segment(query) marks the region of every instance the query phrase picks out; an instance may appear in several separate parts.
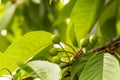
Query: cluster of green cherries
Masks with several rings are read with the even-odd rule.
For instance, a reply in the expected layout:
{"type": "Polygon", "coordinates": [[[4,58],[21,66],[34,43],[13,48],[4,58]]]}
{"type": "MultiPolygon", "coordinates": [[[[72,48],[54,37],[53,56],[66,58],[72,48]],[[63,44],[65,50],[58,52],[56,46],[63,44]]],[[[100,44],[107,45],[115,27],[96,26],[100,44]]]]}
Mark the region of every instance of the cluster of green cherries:
{"type": "MultiPolygon", "coordinates": [[[[89,38],[82,38],[80,41],[80,49],[84,48],[88,48],[88,49],[92,47],[96,44],[98,40],[96,39],[98,39],[96,34],[92,34],[89,38]]],[[[58,49],[53,47],[53,48],[50,49],[49,52],[48,52],[51,57],[52,55],[52,62],[54,63],[58,63],[58,65],[61,61],[60,57],[58,56],[57,55],[59,51],[58,50],[58,49]]],[[[57,35],[52,35],[51,39],[54,44],[58,44],[59,45],[62,47],[60,43],[61,40],[59,36],[57,35]]],[[[66,54],[68,57],[68,58],[70,57],[66,54]]],[[[66,51],[64,50],[63,50],[64,52],[66,51]]],[[[63,47],[62,49],[64,49],[63,47]]]]}
{"type": "MultiPolygon", "coordinates": [[[[50,49],[48,53],[49,53],[50,56],[52,56],[52,62],[54,63],[58,63],[58,65],[61,61],[60,57],[58,55],[57,57],[58,51],[58,49],[53,47],[53,48],[50,49]]],[[[60,44],[60,40],[61,41],[59,36],[57,35],[52,35],[51,39],[54,44],[60,44]]]]}
{"type": "Polygon", "coordinates": [[[89,38],[82,38],[80,41],[80,47],[83,48],[84,47],[89,49],[90,48],[91,48],[97,43],[98,39],[98,38],[96,34],[92,34],[89,38]]]}

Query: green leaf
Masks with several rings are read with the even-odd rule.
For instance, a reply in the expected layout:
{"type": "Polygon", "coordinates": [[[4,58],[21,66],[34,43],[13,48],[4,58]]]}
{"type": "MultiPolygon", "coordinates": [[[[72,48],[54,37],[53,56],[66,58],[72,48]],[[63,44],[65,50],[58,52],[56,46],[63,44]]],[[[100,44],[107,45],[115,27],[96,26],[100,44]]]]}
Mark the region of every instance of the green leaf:
{"type": "Polygon", "coordinates": [[[2,3],[6,3],[10,0],[1,0],[2,3]]]}
{"type": "Polygon", "coordinates": [[[71,40],[73,45],[77,47],[78,47],[78,45],[75,33],[74,27],[73,24],[70,28],[69,33],[70,40],[71,40]]]}
{"type": "Polygon", "coordinates": [[[24,63],[19,61],[18,63],[17,61],[17,65],[22,69],[30,74],[32,74],[32,76],[36,78],[36,77],[40,77],[39,76],[31,67],[26,64],[24,64],[24,63]]]}
{"type": "Polygon", "coordinates": [[[100,28],[100,30],[102,34],[101,38],[102,37],[107,40],[109,40],[116,36],[117,34],[116,27],[116,23],[118,11],[118,1],[117,0],[113,0],[107,4],[100,18],[99,22],[100,28]]]}
{"type": "Polygon", "coordinates": [[[16,4],[13,4],[11,3],[7,5],[6,8],[5,12],[1,20],[0,21],[0,30],[4,28],[5,26],[6,28],[6,26],[10,21],[13,16],[14,13],[16,8],[16,4]]]}
{"type": "Polygon", "coordinates": [[[51,63],[47,61],[43,61],[37,60],[38,61],[33,61],[29,62],[26,64],[22,63],[18,63],[19,67],[21,68],[25,71],[32,75],[32,76],[36,78],[37,77],[41,79],[42,80],[60,80],[61,78],[61,71],[60,67],[56,64],[51,63]]]}
{"type": "Polygon", "coordinates": [[[64,78],[61,80],[70,80],[70,77],[66,77],[68,78],[64,78]]]}
{"type": "Polygon", "coordinates": [[[65,5],[60,14],[56,22],[55,21],[55,25],[59,24],[63,22],[68,18],[69,18],[72,10],[76,2],[76,0],[70,0],[70,2],[69,3],[65,5]]]}
{"type": "MultiPolygon", "coordinates": [[[[43,31],[36,31],[34,32],[30,32],[25,35],[18,40],[11,44],[8,48],[4,53],[5,54],[1,54],[0,59],[3,63],[0,63],[0,68],[6,68],[10,70],[10,71],[14,71],[17,67],[16,63],[17,61],[21,61],[24,62],[30,58],[31,58],[39,53],[39,54],[43,55],[44,54],[44,56],[41,56],[39,55],[40,60],[41,59],[49,59],[49,55],[48,57],[47,52],[46,53],[41,53],[46,51],[43,50],[46,49],[47,51],[48,46],[49,48],[52,43],[51,38],[51,34],[47,32],[43,31]]],[[[34,59],[36,59],[35,57],[34,59]]]]}
{"type": "Polygon", "coordinates": [[[89,61],[85,67],[79,78],[79,80],[119,80],[120,70],[120,68],[118,60],[112,55],[108,53],[100,53],[98,54],[90,60],[89,61]]]}
{"type": "Polygon", "coordinates": [[[69,80],[72,80],[76,77],[77,73],[81,73],[84,68],[84,67],[87,62],[95,53],[87,53],[82,55],[78,58],[78,59],[73,62],[71,70],[71,79],[69,80]]]}
{"type": "Polygon", "coordinates": [[[75,4],[71,14],[71,22],[73,23],[75,30],[76,33],[75,34],[77,38],[78,43],[79,42],[81,38],[86,37],[90,30],[93,26],[98,18],[104,5],[105,0],[77,0],[76,4],[75,4]]]}
{"type": "MultiPolygon", "coordinates": [[[[29,29],[30,31],[33,30],[31,31],[38,30],[42,30],[40,29],[47,31],[52,32],[53,29],[52,26],[51,22],[48,16],[50,15],[49,12],[51,12],[51,8],[50,10],[51,6],[48,4],[48,0],[39,0],[41,1],[40,4],[37,4],[32,1],[33,0],[28,0],[26,4],[27,5],[23,4],[21,6],[23,11],[22,15],[23,13],[25,24],[28,26],[25,27],[23,27],[23,30],[26,29],[26,27],[27,27],[27,32],[29,29]]],[[[52,9],[54,9],[54,6],[52,6],[52,9]]]]}
{"type": "Polygon", "coordinates": [[[0,35],[0,51],[3,52],[5,51],[10,44],[10,43],[4,36],[0,35]]]}
{"type": "Polygon", "coordinates": [[[53,44],[49,44],[45,46],[41,48],[41,49],[37,54],[32,57],[32,59],[30,59],[30,61],[35,60],[45,60],[50,61],[51,57],[48,53],[48,52],[53,46],[53,44]]]}
{"type": "Polygon", "coordinates": [[[66,34],[67,30],[66,32],[67,26],[65,23],[61,23],[63,24],[59,24],[59,27],[58,25],[57,29],[60,35],[60,37],[62,41],[66,41],[66,34]]]}

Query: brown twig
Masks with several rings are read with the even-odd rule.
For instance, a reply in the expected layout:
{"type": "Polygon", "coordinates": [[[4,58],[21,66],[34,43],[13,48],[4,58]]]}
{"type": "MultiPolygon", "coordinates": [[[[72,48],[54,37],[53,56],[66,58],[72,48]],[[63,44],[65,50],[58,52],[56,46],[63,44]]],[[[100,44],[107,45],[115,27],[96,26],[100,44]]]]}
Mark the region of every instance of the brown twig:
{"type": "MultiPolygon", "coordinates": [[[[105,49],[117,44],[120,42],[120,36],[118,36],[114,38],[106,44],[102,46],[100,46],[94,49],[92,49],[88,52],[97,52],[105,50],[105,49]]],[[[61,66],[62,69],[68,67],[72,65],[73,64],[67,63],[66,63],[62,65],[61,66]]],[[[79,54],[78,58],[80,56],[79,54]]]]}
{"type": "Polygon", "coordinates": [[[118,37],[113,38],[113,40],[109,41],[106,45],[100,46],[96,48],[89,51],[90,52],[96,52],[101,51],[108,47],[112,47],[111,46],[116,44],[120,42],[120,36],[116,36],[118,37]]]}

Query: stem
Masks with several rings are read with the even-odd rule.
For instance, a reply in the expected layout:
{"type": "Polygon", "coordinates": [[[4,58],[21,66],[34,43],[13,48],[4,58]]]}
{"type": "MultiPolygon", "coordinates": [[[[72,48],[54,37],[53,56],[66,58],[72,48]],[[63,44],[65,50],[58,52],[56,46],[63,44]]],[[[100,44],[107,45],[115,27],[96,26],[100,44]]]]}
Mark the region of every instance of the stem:
{"type": "Polygon", "coordinates": [[[2,68],[1,70],[5,70],[9,73],[12,78],[12,80],[14,80],[13,76],[10,70],[6,68],[2,68]]]}
{"type": "Polygon", "coordinates": [[[59,44],[61,48],[62,48],[69,60],[70,63],[71,61],[69,55],[67,53],[60,43],[59,44]]]}
{"type": "Polygon", "coordinates": [[[11,71],[6,68],[2,68],[1,70],[5,70],[9,72],[8,73],[12,76],[12,75],[11,71]]]}
{"type": "Polygon", "coordinates": [[[68,46],[75,52],[77,51],[69,44],[65,42],[63,42],[64,44],[68,46]]]}

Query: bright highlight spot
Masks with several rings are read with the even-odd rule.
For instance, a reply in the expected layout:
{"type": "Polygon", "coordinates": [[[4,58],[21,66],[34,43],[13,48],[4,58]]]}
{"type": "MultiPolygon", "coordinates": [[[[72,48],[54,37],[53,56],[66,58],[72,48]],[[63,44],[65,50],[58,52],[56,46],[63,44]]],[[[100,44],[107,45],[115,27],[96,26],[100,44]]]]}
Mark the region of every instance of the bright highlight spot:
{"type": "Polygon", "coordinates": [[[41,0],[32,0],[34,3],[39,4],[41,3],[41,0]]]}
{"type": "Polygon", "coordinates": [[[68,18],[67,20],[66,18],[66,23],[69,24],[70,22],[70,18],[68,18]]]}
{"type": "Polygon", "coordinates": [[[15,0],[17,1],[17,3],[21,4],[25,1],[23,0],[15,0]]]}
{"type": "MultiPolygon", "coordinates": [[[[61,48],[59,44],[54,44],[54,47],[57,48],[61,48]]],[[[66,46],[62,43],[59,43],[61,44],[64,49],[65,47],[66,46]]]]}
{"type": "Polygon", "coordinates": [[[39,78],[35,78],[37,79],[33,79],[36,80],[42,80],[39,78]]]}
{"type": "Polygon", "coordinates": [[[68,0],[61,0],[61,2],[65,5],[70,1],[68,0]]]}
{"type": "Polygon", "coordinates": [[[0,77],[0,80],[13,80],[9,77],[0,77]]]}
{"type": "Polygon", "coordinates": [[[7,30],[5,29],[4,28],[1,32],[2,37],[3,36],[6,36],[7,34],[7,30]]]}

